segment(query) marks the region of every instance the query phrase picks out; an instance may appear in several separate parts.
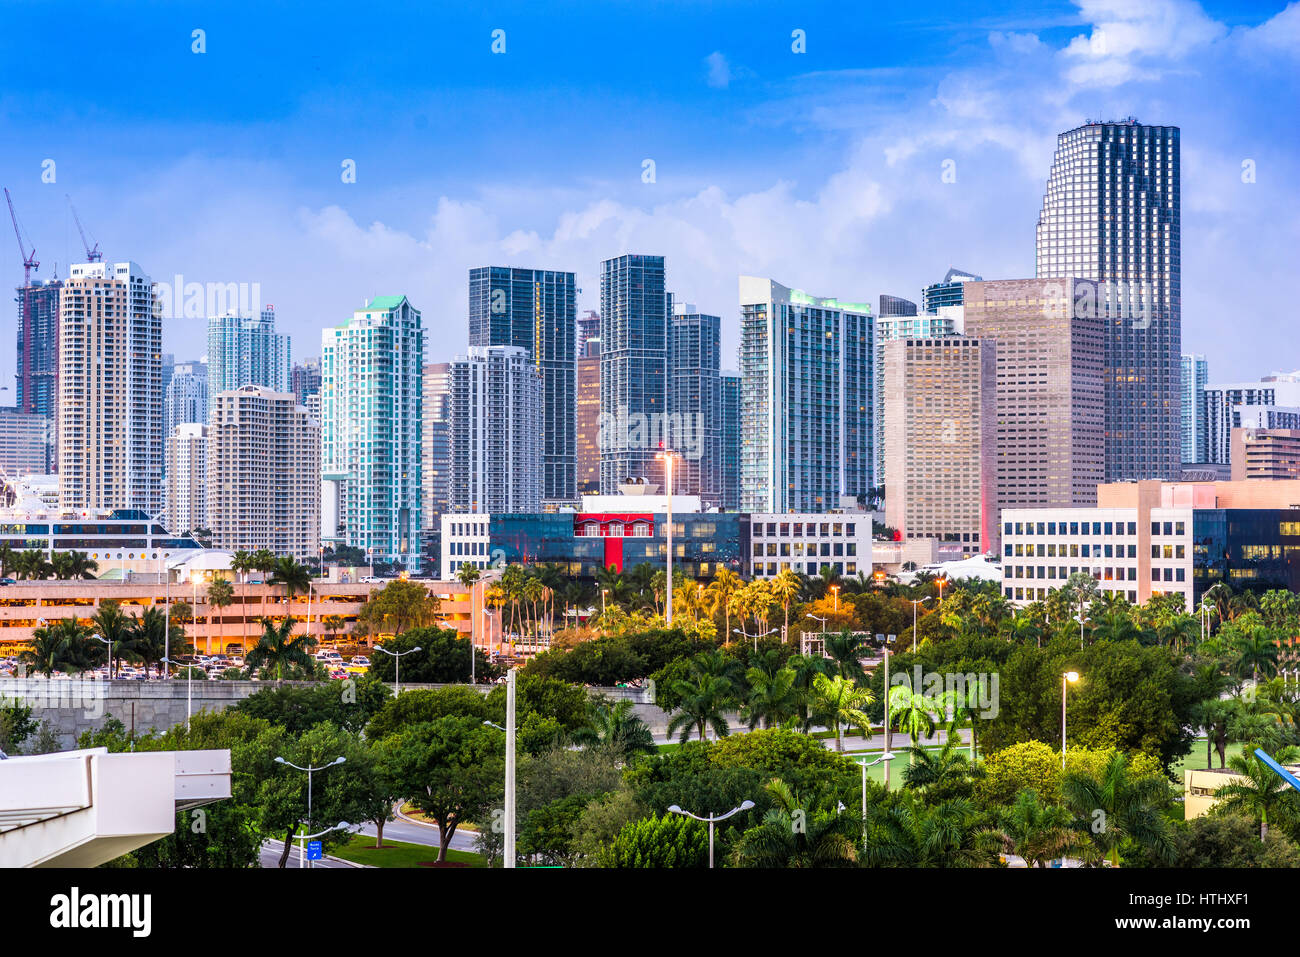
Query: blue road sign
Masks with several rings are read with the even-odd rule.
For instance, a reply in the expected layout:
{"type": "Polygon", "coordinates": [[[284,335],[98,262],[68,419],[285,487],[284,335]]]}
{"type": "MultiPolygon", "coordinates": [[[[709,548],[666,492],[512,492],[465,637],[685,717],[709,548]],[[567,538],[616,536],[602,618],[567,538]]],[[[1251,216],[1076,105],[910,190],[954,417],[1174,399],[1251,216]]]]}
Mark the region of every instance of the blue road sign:
{"type": "Polygon", "coordinates": [[[307,859],[313,861],[323,859],[322,845],[320,841],[309,841],[307,845],[307,859]]]}

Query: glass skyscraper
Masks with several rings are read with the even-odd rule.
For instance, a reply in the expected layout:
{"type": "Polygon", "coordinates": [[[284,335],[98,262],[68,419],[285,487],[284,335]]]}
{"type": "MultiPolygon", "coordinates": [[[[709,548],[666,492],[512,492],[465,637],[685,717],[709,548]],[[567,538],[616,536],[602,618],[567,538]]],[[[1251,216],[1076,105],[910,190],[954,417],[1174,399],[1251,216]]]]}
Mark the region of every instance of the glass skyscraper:
{"type": "Polygon", "coordinates": [[[673,494],[700,495],[705,508],[719,506],[722,500],[721,475],[722,385],[720,371],[721,347],[721,317],[699,313],[693,305],[685,304],[678,308],[670,323],[668,368],[669,372],[668,410],[674,424],[673,447],[679,454],[680,464],[674,474],[673,494]]]}
{"type": "Polygon", "coordinates": [[[663,468],[656,458],[658,439],[666,422],[668,329],[672,300],[665,287],[665,257],[633,254],[602,261],[600,278],[601,354],[601,420],[610,427],[602,429],[600,488],[603,494],[615,494],[627,478],[646,478],[663,485],[663,468]]]}
{"type": "Polygon", "coordinates": [[[1037,228],[1037,277],[1103,280],[1107,285],[1104,300],[1095,306],[1107,325],[1105,379],[1106,481],[1178,477],[1182,458],[1180,238],[1180,144],[1178,127],[1141,125],[1132,117],[1120,122],[1092,122],[1060,134],[1037,228]]]}
{"type": "Polygon", "coordinates": [[[741,377],[733,372],[724,372],[721,376],[721,450],[722,509],[726,511],[738,511],[740,507],[740,467],[742,443],[741,438],[741,377]]]}
{"type": "Polygon", "coordinates": [[[1206,450],[1204,419],[1204,394],[1208,379],[1208,364],[1204,355],[1183,354],[1181,358],[1182,396],[1181,402],[1182,444],[1181,458],[1183,463],[1201,463],[1209,460],[1205,458],[1206,450]]]}
{"type": "Polygon", "coordinates": [[[327,545],[346,545],[363,549],[374,562],[401,564],[409,570],[419,570],[422,485],[422,366],[424,345],[421,315],[404,296],[382,296],[376,298],[341,326],[323,330],[321,363],[322,491],[322,538],[327,545]]]}
{"type": "Polygon", "coordinates": [[[469,270],[469,347],[511,346],[527,350],[542,379],[542,501],[557,504],[576,503],[576,289],[574,272],[490,266],[469,270]]]}
{"type": "Polygon", "coordinates": [[[240,316],[234,313],[208,318],[208,360],[209,394],[213,396],[220,392],[235,390],[245,385],[259,385],[281,393],[287,390],[290,361],[290,337],[276,334],[274,307],[267,306],[258,317],[240,316]]]}
{"type": "Polygon", "coordinates": [[[742,406],[741,509],[752,512],[822,512],[839,507],[841,496],[868,496],[874,484],[874,405],[875,321],[869,304],[814,297],[767,279],[740,276],[742,406]]]}

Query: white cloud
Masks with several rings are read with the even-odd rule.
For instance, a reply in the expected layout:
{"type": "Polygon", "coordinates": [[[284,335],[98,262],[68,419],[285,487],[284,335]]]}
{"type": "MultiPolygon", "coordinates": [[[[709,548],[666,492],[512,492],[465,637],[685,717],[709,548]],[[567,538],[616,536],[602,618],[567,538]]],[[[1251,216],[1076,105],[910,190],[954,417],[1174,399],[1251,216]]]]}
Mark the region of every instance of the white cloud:
{"type": "Polygon", "coordinates": [[[731,69],[726,56],[719,51],[715,51],[704,58],[708,69],[707,82],[710,87],[719,88],[726,88],[730,84],[732,76],[731,69]]]}

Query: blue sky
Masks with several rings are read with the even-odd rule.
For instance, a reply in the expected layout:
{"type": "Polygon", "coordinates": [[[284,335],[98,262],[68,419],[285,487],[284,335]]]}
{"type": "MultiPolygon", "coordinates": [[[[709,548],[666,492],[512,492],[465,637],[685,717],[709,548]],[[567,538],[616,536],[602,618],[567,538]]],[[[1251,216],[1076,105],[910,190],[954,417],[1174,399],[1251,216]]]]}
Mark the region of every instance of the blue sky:
{"type": "MultiPolygon", "coordinates": [[[[1204,3],[1181,0],[1079,0],[1073,3],[828,4],[824,3],[518,3],[459,8],[440,4],[30,4],[6,6],[0,56],[0,182],[11,189],[46,276],[83,257],[64,196],[69,193],[109,259],[134,258],[156,279],[257,283],[302,357],[319,353],[319,329],[343,320],[369,295],[405,292],[424,313],[431,361],[464,349],[467,268],[497,262],[577,271],[583,308],[596,308],[598,261],[626,251],[666,254],[672,291],[724,319],[724,364],[735,367],[738,273],[762,274],[819,295],[874,302],[882,291],[912,298],[954,264],[992,278],[1033,275],[1035,223],[1056,134],[1089,118],[1136,117],[1183,128],[1183,348],[1208,353],[1212,379],[1248,378],[1300,365],[1292,315],[1277,292],[1294,282],[1300,238],[1300,3],[1204,3]],[[805,30],[807,53],[792,53],[792,30],[805,30]],[[356,161],[357,182],[341,182],[341,162],[356,161]],[[506,53],[492,54],[492,30],[505,30],[506,53]],[[192,30],[205,30],[206,53],[192,53],[192,30]],[[43,160],[55,160],[56,183],[41,182],[43,160]],[[643,160],[655,161],[655,182],[642,182],[643,160]],[[1244,161],[1254,161],[1255,183],[1241,182],[1244,161]],[[954,163],[956,182],[942,181],[944,161],[954,163]]],[[[186,359],[203,351],[202,329],[180,319],[168,322],[165,348],[186,359]]],[[[0,378],[12,382],[13,307],[0,316],[0,378]]],[[[0,239],[0,279],[11,288],[22,276],[12,237],[0,239]]]]}

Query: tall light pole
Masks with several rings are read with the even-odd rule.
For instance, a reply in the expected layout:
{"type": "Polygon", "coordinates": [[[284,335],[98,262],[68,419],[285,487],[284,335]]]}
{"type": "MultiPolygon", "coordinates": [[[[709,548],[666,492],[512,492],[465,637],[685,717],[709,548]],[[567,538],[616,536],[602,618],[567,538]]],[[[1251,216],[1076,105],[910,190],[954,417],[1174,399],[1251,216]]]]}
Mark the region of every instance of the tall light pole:
{"type": "Polygon", "coordinates": [[[914,654],[917,649],[917,607],[921,604],[931,600],[932,596],[927,596],[921,599],[910,601],[913,606],[913,637],[912,650],[914,654]]]}
{"type": "MultiPolygon", "coordinates": [[[[165,625],[164,662],[170,654],[169,646],[170,632],[170,575],[166,567],[166,561],[165,552],[160,559],[160,568],[165,580],[165,625]]],[[[169,668],[165,676],[170,678],[169,668]]]]}
{"type": "Polygon", "coordinates": [[[506,675],[507,695],[506,728],[502,728],[489,720],[483,723],[506,733],[505,778],[505,831],[503,853],[503,867],[512,869],[516,867],[515,853],[516,837],[515,819],[516,815],[516,762],[515,758],[516,740],[516,696],[515,669],[511,668],[506,675]]]}
{"type": "Polygon", "coordinates": [[[834,596],[834,613],[838,615],[838,594],[840,589],[839,585],[834,584],[829,587],[834,596]]]}
{"type": "Polygon", "coordinates": [[[882,762],[886,762],[885,773],[888,774],[889,763],[895,756],[887,748],[877,760],[869,762],[864,758],[858,761],[861,767],[862,773],[861,796],[861,812],[864,824],[864,842],[865,840],[865,824],[867,813],[866,787],[867,783],[867,769],[882,762]]]}
{"type": "Polygon", "coordinates": [[[104,643],[108,646],[108,678],[111,680],[113,676],[113,671],[112,642],[97,633],[93,633],[90,637],[104,643]]]}
{"type": "MultiPolygon", "coordinates": [[[[341,821],[335,826],[314,834],[303,834],[295,835],[295,839],[299,841],[299,847],[300,853],[299,857],[301,869],[304,865],[304,859],[306,843],[311,840],[318,838],[337,830],[346,830],[350,829],[352,825],[345,821],[341,821]]],[[[311,867],[311,861],[307,860],[306,866],[311,867]]]]}
{"type": "Polygon", "coordinates": [[[714,868],[714,827],[715,823],[726,819],[736,814],[754,808],[754,802],[746,799],[741,805],[723,814],[714,816],[699,816],[684,810],[677,805],[673,805],[667,808],[668,812],[677,814],[708,823],[709,829],[709,869],[714,868]]]}
{"type": "MultiPolygon", "coordinates": [[[[273,761],[308,773],[308,794],[306,827],[311,827],[312,809],[312,776],[314,772],[322,770],[345,763],[345,756],[340,756],[333,761],[319,767],[302,767],[288,761],[281,756],[277,756],[273,761]]],[[[300,846],[300,863],[302,859],[301,855],[302,849],[300,846]]]]}
{"type": "Polygon", "coordinates": [[[1062,730],[1061,761],[1062,773],[1066,770],[1066,712],[1067,690],[1068,684],[1078,682],[1079,674],[1073,670],[1062,674],[1062,730]]]}
{"type": "Polygon", "coordinates": [[[396,652],[390,651],[382,646],[376,644],[375,649],[395,658],[395,696],[400,695],[400,657],[423,650],[421,646],[417,646],[404,652],[396,652]]]}
{"type": "Polygon", "coordinates": [[[763,634],[759,634],[749,635],[746,630],[733,628],[731,632],[741,635],[746,638],[752,638],[755,654],[758,650],[757,642],[760,637],[768,637],[779,632],[779,629],[772,629],[763,634]]]}
{"type": "Polygon", "coordinates": [[[657,453],[656,458],[664,462],[666,485],[666,499],[667,503],[666,520],[666,544],[667,552],[666,575],[666,601],[665,618],[666,626],[672,628],[673,549],[672,530],[673,458],[676,453],[670,450],[662,450],[657,453]]]}
{"type": "Polygon", "coordinates": [[[1081,651],[1084,650],[1084,625],[1086,620],[1081,611],[1076,620],[1079,622],[1080,630],[1080,641],[1081,651]]]}
{"type": "MultiPolygon", "coordinates": [[[[187,666],[187,712],[186,729],[188,734],[190,729],[190,725],[192,710],[192,681],[193,671],[195,666],[192,663],[187,666]]],[[[174,664],[179,665],[182,663],[173,661],[169,658],[165,657],[161,660],[166,663],[170,671],[170,666],[174,664]]]]}
{"type": "MultiPolygon", "coordinates": [[[[889,668],[889,657],[890,653],[887,640],[884,649],[884,686],[883,690],[884,698],[885,744],[884,751],[891,754],[891,737],[890,704],[889,699],[891,690],[889,668]]],[[[884,769],[884,785],[887,792],[890,786],[890,776],[891,762],[886,762],[884,769]]]]}

